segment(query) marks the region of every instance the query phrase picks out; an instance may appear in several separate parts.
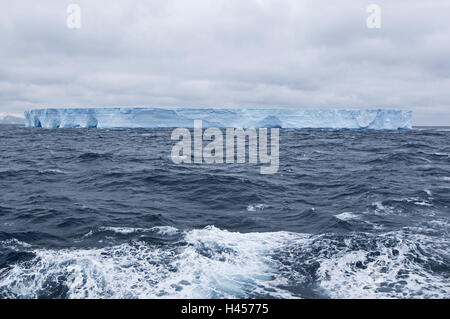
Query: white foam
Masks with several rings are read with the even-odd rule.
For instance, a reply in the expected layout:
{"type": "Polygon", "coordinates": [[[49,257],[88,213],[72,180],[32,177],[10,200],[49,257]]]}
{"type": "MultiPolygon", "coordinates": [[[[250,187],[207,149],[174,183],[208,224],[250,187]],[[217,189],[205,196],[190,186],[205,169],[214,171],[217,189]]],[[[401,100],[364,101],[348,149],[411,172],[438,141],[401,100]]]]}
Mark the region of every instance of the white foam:
{"type": "Polygon", "coordinates": [[[390,215],[394,213],[394,208],[390,206],[386,206],[381,202],[375,202],[371,205],[376,207],[375,208],[374,214],[383,216],[386,215],[390,215]]]}
{"type": "Polygon", "coordinates": [[[60,174],[65,174],[67,173],[59,169],[48,169],[39,171],[41,174],[49,173],[60,174]]]}
{"type": "MultiPolygon", "coordinates": [[[[354,233],[343,236],[333,235],[312,235],[284,232],[262,233],[240,233],[226,231],[210,226],[205,228],[184,232],[184,246],[152,245],[139,241],[102,248],[88,249],[32,249],[36,256],[31,260],[14,264],[0,271],[0,295],[8,297],[20,297],[37,298],[41,291],[64,285],[69,298],[205,298],[268,297],[293,298],[299,296],[283,287],[294,287],[313,281],[321,295],[336,298],[384,298],[413,297],[450,298],[450,283],[444,276],[434,272],[425,264],[445,265],[448,255],[448,240],[402,231],[379,234],[354,233]],[[317,270],[310,274],[311,269],[317,270]]],[[[119,232],[140,231],[140,228],[124,229],[113,228],[119,232]]],[[[174,228],[159,227],[160,231],[180,232],[174,228]]]]}
{"type": "Polygon", "coordinates": [[[347,241],[347,246],[339,249],[334,255],[319,257],[320,265],[317,273],[319,277],[320,287],[326,291],[327,295],[334,298],[448,298],[450,294],[450,284],[445,278],[434,273],[422,265],[416,258],[433,259],[434,263],[445,263],[441,256],[444,252],[441,247],[434,247],[429,238],[419,235],[413,235],[409,236],[401,232],[382,234],[380,239],[367,234],[367,239],[375,248],[371,251],[351,247],[356,244],[357,236],[347,241]],[[427,253],[432,253],[431,257],[423,253],[424,249],[428,250],[427,253]]]}
{"type": "Polygon", "coordinates": [[[446,153],[432,153],[435,155],[439,156],[450,157],[450,154],[446,153]]]}
{"type": "Polygon", "coordinates": [[[171,236],[175,235],[179,233],[179,231],[177,228],[170,226],[155,226],[157,227],[152,227],[150,230],[155,232],[161,235],[166,236],[171,236]]]}
{"type": "MultiPolygon", "coordinates": [[[[273,276],[275,263],[269,256],[270,252],[278,247],[292,236],[287,233],[249,234],[234,233],[220,230],[214,227],[208,227],[201,230],[195,230],[185,233],[186,247],[158,247],[139,242],[97,249],[35,250],[36,257],[30,262],[18,264],[0,273],[0,291],[7,290],[10,297],[38,298],[38,292],[50,282],[57,282],[64,278],[62,283],[68,287],[68,298],[202,298],[231,298],[252,295],[262,295],[284,297],[294,297],[291,293],[276,287],[279,283],[273,276]]],[[[112,228],[116,231],[128,233],[137,229],[119,228],[112,228]]]]}
{"type": "Polygon", "coordinates": [[[447,230],[447,232],[449,228],[449,224],[448,220],[444,219],[434,219],[436,220],[432,220],[425,222],[434,229],[438,229],[447,230]]]}
{"type": "Polygon", "coordinates": [[[434,205],[426,201],[424,201],[417,197],[411,197],[404,200],[407,201],[407,202],[415,204],[415,205],[424,206],[432,207],[434,205]]]}
{"type": "Polygon", "coordinates": [[[263,211],[266,207],[267,209],[268,205],[262,204],[252,204],[247,206],[247,211],[252,212],[259,211],[263,211]]]}
{"type": "Polygon", "coordinates": [[[22,241],[16,240],[18,239],[12,238],[14,239],[9,239],[1,241],[0,242],[0,246],[6,247],[7,248],[16,250],[20,248],[28,248],[32,246],[22,241]]]}
{"type": "Polygon", "coordinates": [[[141,232],[143,232],[147,229],[142,228],[124,227],[117,227],[107,226],[103,226],[98,229],[101,231],[110,231],[119,234],[125,234],[123,235],[129,234],[141,232]]]}
{"type": "MultiPolygon", "coordinates": [[[[161,235],[173,235],[179,232],[177,228],[170,226],[157,226],[149,228],[145,228],[123,227],[101,226],[103,227],[99,227],[100,232],[101,231],[110,231],[119,234],[127,235],[130,234],[148,232],[155,232],[161,235]]],[[[89,236],[93,234],[90,232],[89,236]]],[[[88,235],[87,233],[85,236],[88,235]]]]}
{"type": "Polygon", "coordinates": [[[346,212],[339,214],[333,216],[343,221],[347,221],[361,218],[359,216],[353,213],[349,212],[346,212]]]}

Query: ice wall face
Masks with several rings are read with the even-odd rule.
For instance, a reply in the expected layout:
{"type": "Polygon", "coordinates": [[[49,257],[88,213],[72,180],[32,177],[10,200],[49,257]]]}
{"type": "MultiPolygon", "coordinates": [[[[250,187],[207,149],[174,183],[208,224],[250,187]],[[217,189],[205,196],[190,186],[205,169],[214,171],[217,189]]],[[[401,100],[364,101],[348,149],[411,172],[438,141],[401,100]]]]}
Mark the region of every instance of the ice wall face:
{"type": "Polygon", "coordinates": [[[325,110],[303,109],[193,109],[185,108],[173,109],[151,108],[69,108],[65,109],[40,109],[25,111],[26,127],[59,128],[148,128],[177,127],[192,128],[195,120],[203,120],[203,127],[214,127],[223,128],[227,127],[244,128],[272,127],[287,128],[322,128],[345,129],[411,129],[412,112],[399,110],[376,110],[332,109],[325,110]]]}

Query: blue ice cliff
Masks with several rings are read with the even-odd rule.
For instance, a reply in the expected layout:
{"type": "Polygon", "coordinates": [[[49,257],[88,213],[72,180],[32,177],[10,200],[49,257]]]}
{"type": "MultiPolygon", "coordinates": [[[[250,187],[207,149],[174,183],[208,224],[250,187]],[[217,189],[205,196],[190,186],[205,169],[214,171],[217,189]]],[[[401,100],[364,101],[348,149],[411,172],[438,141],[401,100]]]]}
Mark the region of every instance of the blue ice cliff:
{"type": "Polygon", "coordinates": [[[321,128],[344,129],[407,129],[411,128],[412,111],[379,109],[375,110],[359,109],[236,109],[188,108],[169,109],[157,108],[62,108],[60,109],[38,109],[25,111],[25,121],[27,127],[57,128],[151,128],[174,127],[192,128],[195,120],[203,120],[203,127],[212,127],[223,128],[227,127],[242,128],[256,128],[260,127],[275,128],[321,128]]]}

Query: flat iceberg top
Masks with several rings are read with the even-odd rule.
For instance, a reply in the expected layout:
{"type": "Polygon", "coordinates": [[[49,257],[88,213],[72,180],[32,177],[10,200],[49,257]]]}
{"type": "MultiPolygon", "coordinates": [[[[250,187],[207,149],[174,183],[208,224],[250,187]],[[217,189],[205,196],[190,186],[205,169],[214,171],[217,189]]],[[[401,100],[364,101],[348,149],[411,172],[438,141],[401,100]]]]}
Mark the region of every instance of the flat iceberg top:
{"type": "Polygon", "coordinates": [[[173,127],[194,128],[194,120],[203,120],[203,127],[211,127],[224,128],[228,127],[241,128],[314,128],[349,129],[411,129],[412,111],[377,109],[245,109],[187,108],[63,108],[59,109],[39,109],[24,111],[26,127],[59,128],[169,128],[173,127]]]}

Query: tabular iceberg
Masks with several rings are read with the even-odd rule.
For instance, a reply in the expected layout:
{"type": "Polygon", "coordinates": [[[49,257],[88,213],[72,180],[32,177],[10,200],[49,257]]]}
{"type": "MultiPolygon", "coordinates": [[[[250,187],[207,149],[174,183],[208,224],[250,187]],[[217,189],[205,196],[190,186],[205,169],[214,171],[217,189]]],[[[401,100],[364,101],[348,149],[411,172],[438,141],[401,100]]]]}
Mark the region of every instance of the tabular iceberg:
{"type": "Polygon", "coordinates": [[[412,111],[376,109],[378,110],[356,109],[233,109],[191,108],[164,109],[160,108],[62,108],[60,109],[39,109],[24,111],[26,127],[58,128],[160,128],[177,127],[192,128],[195,120],[203,120],[203,127],[211,127],[224,128],[228,127],[241,128],[321,128],[344,129],[411,129],[412,111]]]}

